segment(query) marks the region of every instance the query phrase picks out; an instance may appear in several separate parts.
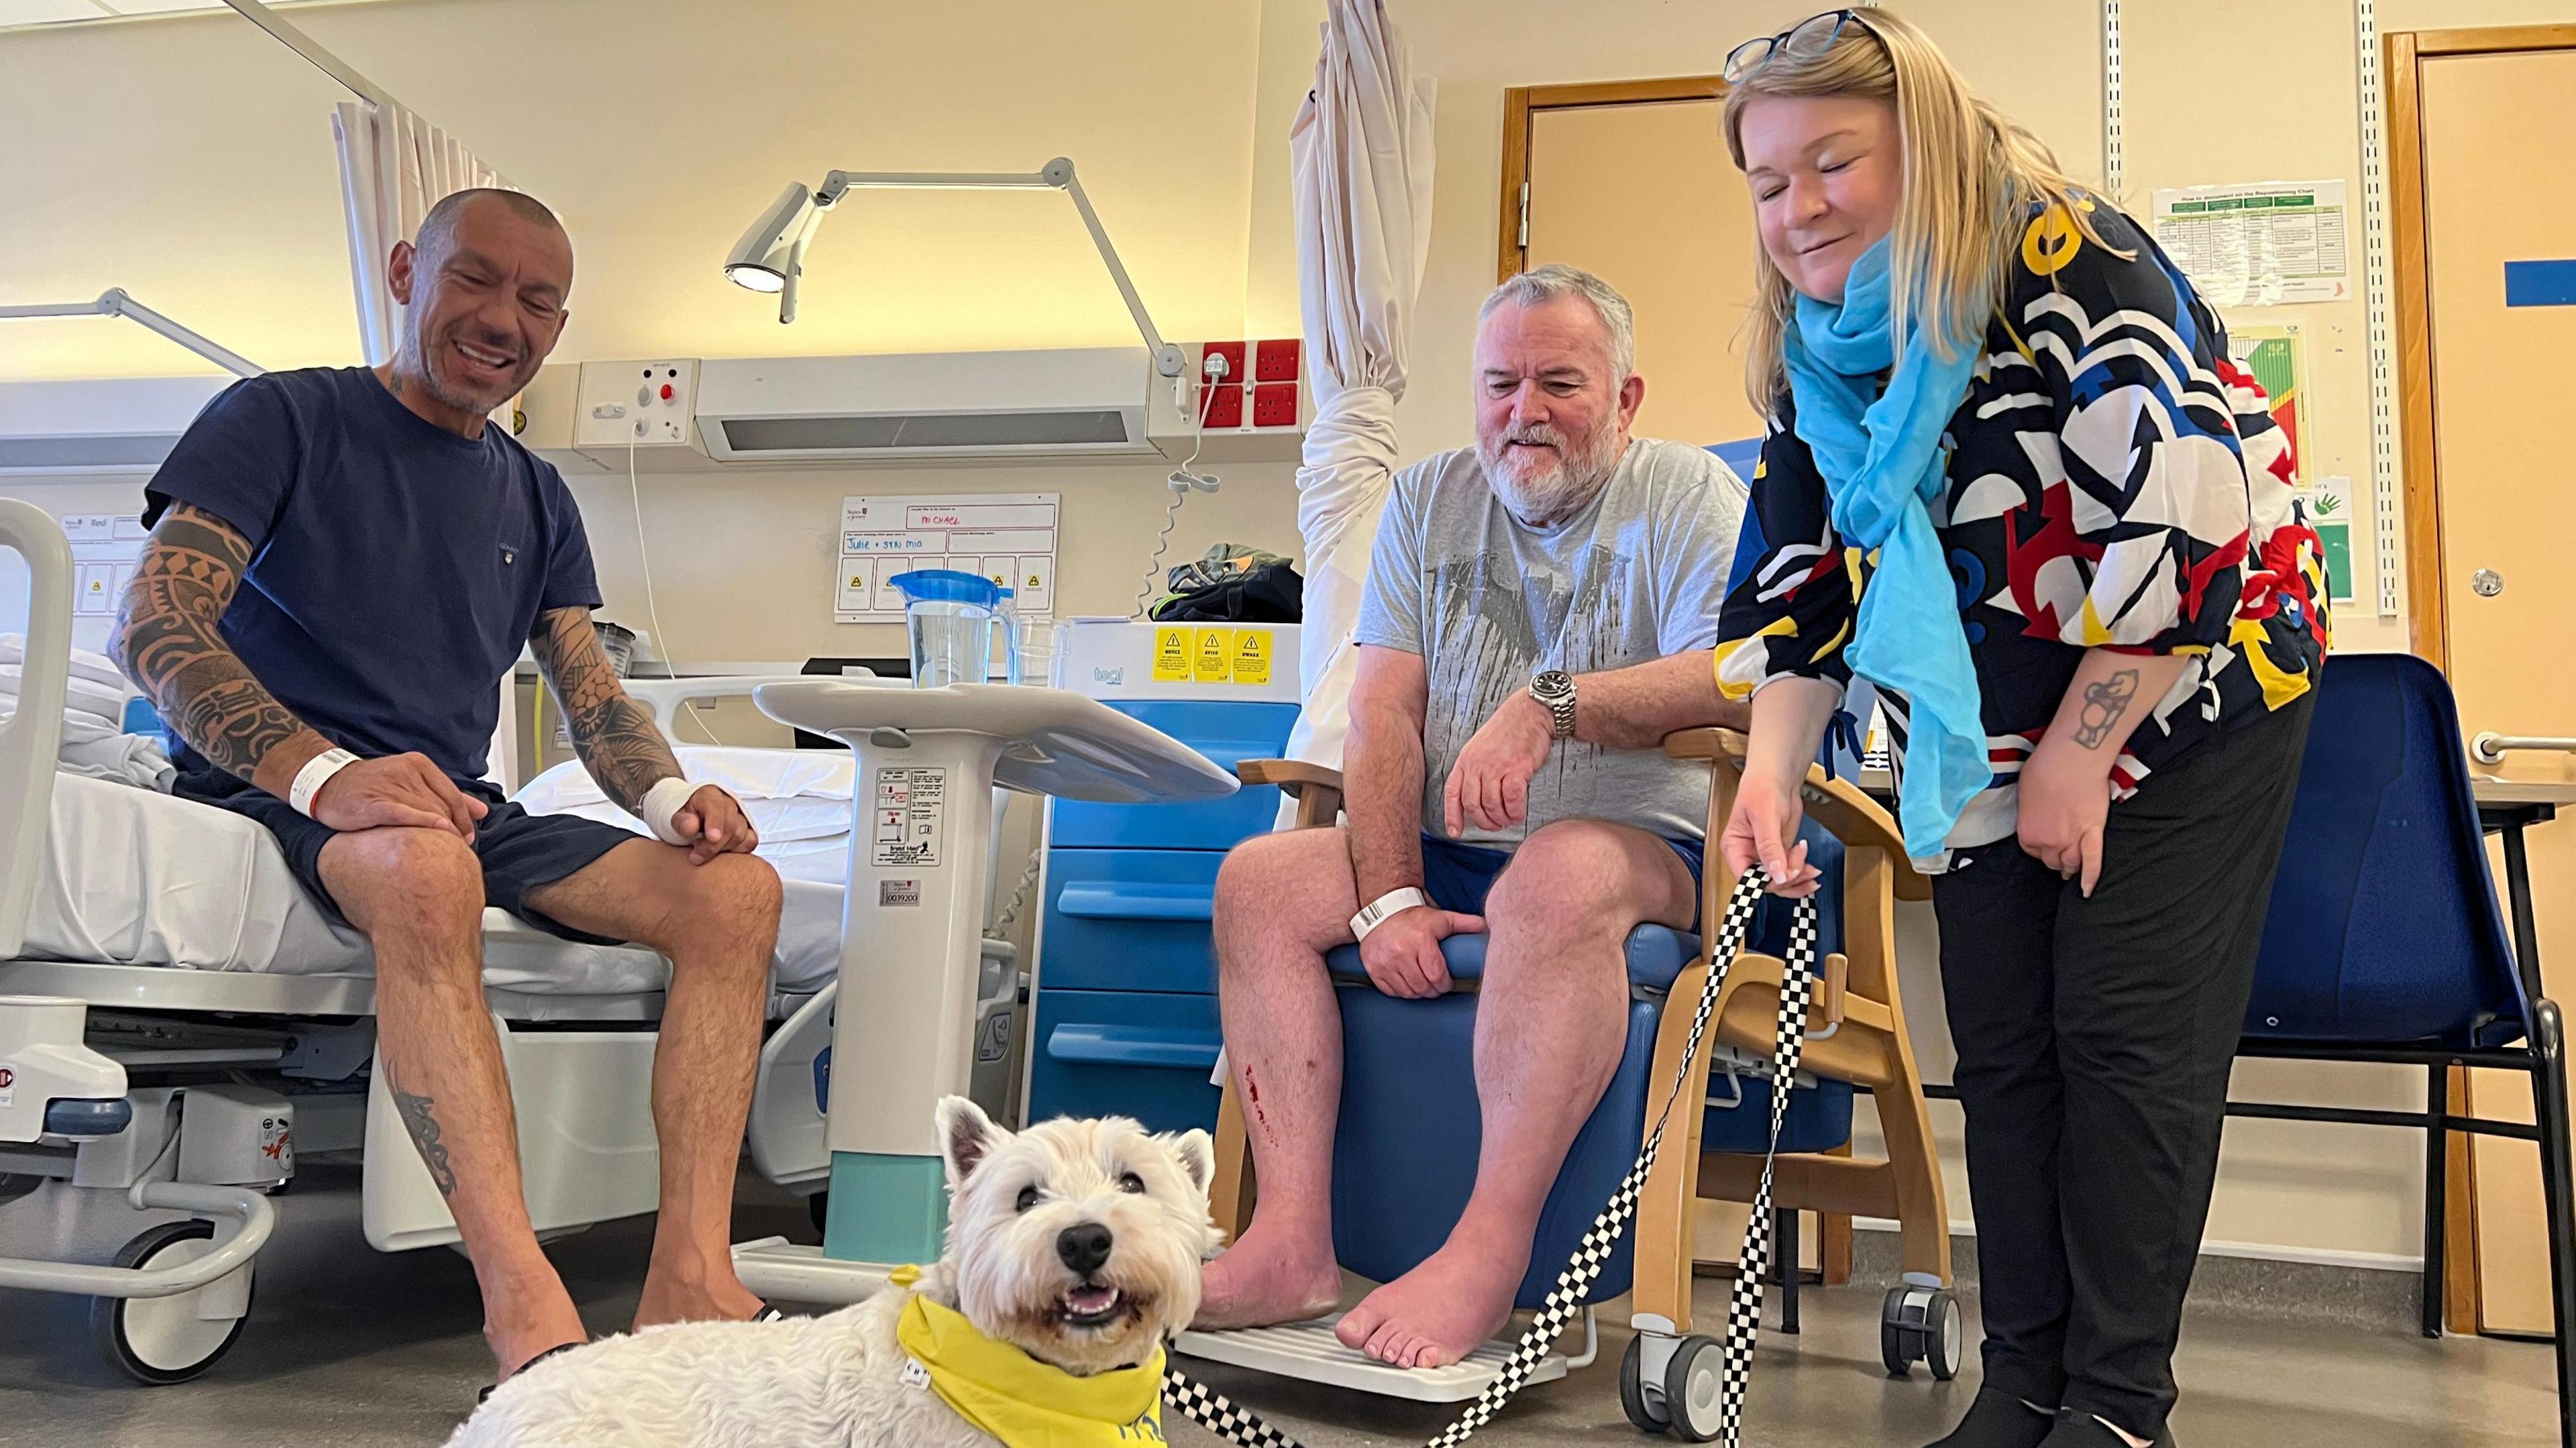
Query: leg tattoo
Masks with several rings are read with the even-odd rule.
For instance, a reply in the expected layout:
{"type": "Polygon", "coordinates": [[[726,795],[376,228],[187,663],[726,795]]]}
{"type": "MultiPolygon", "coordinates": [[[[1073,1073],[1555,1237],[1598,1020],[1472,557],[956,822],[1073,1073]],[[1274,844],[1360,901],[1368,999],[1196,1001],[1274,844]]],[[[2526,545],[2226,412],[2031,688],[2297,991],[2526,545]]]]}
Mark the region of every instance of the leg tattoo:
{"type": "Polygon", "coordinates": [[[456,1178],[448,1160],[447,1150],[440,1138],[440,1128],[432,1114],[432,1098],[392,1087],[391,1094],[408,1133],[427,1167],[442,1197],[452,1196],[456,1187],[456,1178]]]}

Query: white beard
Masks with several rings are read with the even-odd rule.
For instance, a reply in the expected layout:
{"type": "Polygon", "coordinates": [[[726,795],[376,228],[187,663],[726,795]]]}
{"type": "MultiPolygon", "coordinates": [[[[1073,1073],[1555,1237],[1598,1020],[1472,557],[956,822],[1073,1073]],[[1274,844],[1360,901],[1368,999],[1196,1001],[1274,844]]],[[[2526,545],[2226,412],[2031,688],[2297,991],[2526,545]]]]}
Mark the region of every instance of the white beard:
{"type": "Polygon", "coordinates": [[[1579,443],[1570,444],[1558,428],[1544,426],[1507,432],[1492,440],[1479,439],[1478,456],[1490,485],[1512,515],[1525,526],[1542,529],[1554,527],[1587,507],[1607,485],[1625,450],[1617,427],[1605,425],[1579,443]],[[1526,476],[1510,456],[1509,444],[1517,440],[1551,443],[1557,450],[1556,461],[1526,476]]]}

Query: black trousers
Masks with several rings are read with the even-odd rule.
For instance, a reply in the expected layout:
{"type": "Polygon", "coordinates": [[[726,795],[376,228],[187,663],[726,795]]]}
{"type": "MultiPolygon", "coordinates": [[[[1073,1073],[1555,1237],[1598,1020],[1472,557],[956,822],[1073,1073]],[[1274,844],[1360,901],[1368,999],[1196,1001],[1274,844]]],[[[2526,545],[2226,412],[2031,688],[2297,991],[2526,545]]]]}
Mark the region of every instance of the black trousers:
{"type": "Polygon", "coordinates": [[[2230,1074],[2303,753],[2312,699],[2303,698],[2191,750],[2109,811],[2100,878],[2091,898],[2008,840],[1960,853],[1934,886],[1947,1014],[1959,1057],[1954,1077],[1967,1115],[1967,1158],[1977,1230],[1986,1382],[2036,1404],[2088,1411],[2141,1437],[2158,1437],[2177,1394],[2170,1363],[2209,1205],[2230,1074]]]}

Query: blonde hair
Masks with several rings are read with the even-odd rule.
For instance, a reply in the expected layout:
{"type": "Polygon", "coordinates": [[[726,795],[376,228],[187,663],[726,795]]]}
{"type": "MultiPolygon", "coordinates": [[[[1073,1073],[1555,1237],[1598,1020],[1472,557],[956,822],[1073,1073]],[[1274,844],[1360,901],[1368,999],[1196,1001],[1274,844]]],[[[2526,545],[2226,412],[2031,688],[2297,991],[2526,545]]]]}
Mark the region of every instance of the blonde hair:
{"type": "MultiPolygon", "coordinates": [[[[1911,327],[1928,328],[1935,348],[1947,358],[1980,344],[1994,301],[2008,285],[2031,204],[2044,200],[2060,208],[2085,237],[2100,246],[2083,188],[2062,171],[2047,144],[1973,93],[1963,77],[1919,27],[1883,8],[1853,9],[1834,44],[1811,58],[1776,50],[1767,63],[1729,90],[1724,107],[1724,130],[1733,161],[1744,170],[1741,115],[1754,97],[1858,96],[1889,103],[1896,114],[1903,153],[1903,189],[1890,242],[1891,313],[1896,349],[1901,355],[1911,327]]],[[[1796,296],[1788,280],[1757,241],[1757,294],[1747,322],[1747,395],[1758,412],[1769,415],[1787,387],[1781,348],[1796,296]]]]}

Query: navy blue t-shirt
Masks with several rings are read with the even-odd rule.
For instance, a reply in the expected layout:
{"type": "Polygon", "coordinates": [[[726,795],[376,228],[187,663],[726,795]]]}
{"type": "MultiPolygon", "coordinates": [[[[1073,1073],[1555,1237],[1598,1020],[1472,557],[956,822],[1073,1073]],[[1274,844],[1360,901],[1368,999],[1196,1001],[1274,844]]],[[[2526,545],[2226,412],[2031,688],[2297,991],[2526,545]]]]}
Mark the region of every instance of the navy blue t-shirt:
{"type": "MultiPolygon", "coordinates": [[[[254,550],[246,575],[219,627],[225,640],[277,700],[326,737],[366,758],[418,751],[460,784],[480,780],[499,713],[499,688],[544,610],[601,605],[589,547],[575,503],[557,471],[493,425],[471,442],[412,413],[367,368],[290,370],[247,379],[226,390],[195,420],[148,486],[147,527],[175,500],[203,509],[238,528],[254,550]]],[[[184,746],[177,761],[183,770],[212,767],[184,746]]]]}

